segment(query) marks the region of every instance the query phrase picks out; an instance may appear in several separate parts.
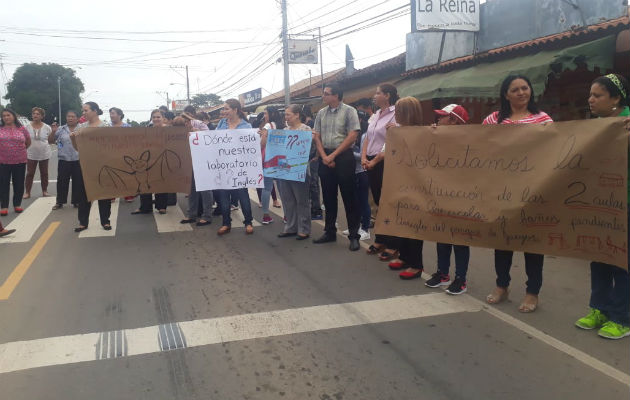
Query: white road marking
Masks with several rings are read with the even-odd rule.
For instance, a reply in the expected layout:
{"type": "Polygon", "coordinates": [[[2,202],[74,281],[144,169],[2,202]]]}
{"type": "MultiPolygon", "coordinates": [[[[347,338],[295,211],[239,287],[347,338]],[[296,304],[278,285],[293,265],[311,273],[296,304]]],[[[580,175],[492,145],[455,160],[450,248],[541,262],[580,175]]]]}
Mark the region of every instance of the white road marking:
{"type": "Polygon", "coordinates": [[[153,214],[157,227],[158,233],[176,232],[191,231],[194,229],[188,224],[181,224],[180,221],[186,218],[179,205],[167,207],[167,214],[161,214],[155,209],[153,214]]]}
{"type": "Polygon", "coordinates": [[[97,201],[93,202],[90,212],[89,218],[88,229],[79,233],[78,238],[105,237],[111,237],[115,236],[117,225],[117,221],[119,209],[119,199],[116,199],[111,205],[111,211],[110,222],[112,229],[108,231],[103,229],[100,221],[98,203],[97,201]]]}
{"type": "Polygon", "coordinates": [[[627,374],[563,342],[503,312],[492,306],[490,306],[481,301],[471,297],[472,300],[482,307],[484,311],[510,325],[533,337],[557,350],[566,354],[592,368],[618,381],[627,386],[630,385],[630,375],[627,374]]]}
{"type": "MultiPolygon", "coordinates": [[[[476,302],[482,310],[527,334],[552,347],[557,350],[562,352],[592,368],[607,376],[616,380],[627,386],[630,385],[630,375],[627,374],[575,348],[531,326],[526,323],[503,312],[494,307],[488,305],[482,301],[475,299],[469,295],[465,295],[472,301],[476,302]]],[[[421,278],[426,281],[432,277],[424,271],[421,278]]],[[[360,245],[364,248],[368,249],[370,244],[364,241],[360,241],[360,245]]],[[[320,220],[312,221],[324,227],[324,222],[320,220]]],[[[276,215],[281,215],[281,211],[272,210],[276,215]]],[[[250,198],[254,199],[255,193],[250,192],[250,198]]],[[[339,231],[336,232],[339,236],[344,237],[339,231]]]]}
{"type": "MultiPolygon", "coordinates": [[[[325,330],[464,312],[479,312],[481,307],[467,296],[446,296],[442,294],[428,294],[337,304],[327,305],[198,320],[182,322],[178,324],[187,342],[187,347],[192,347],[325,330]]],[[[98,360],[95,349],[102,333],[89,333],[0,344],[0,373],[7,373],[34,368],[98,360]]],[[[147,354],[159,352],[159,325],[141,328],[124,330],[123,334],[127,340],[128,356],[147,354]]]]}
{"type": "Polygon", "coordinates": [[[7,243],[29,242],[34,234],[43,222],[48,216],[52,210],[52,208],[56,201],[55,197],[40,197],[34,201],[31,205],[26,208],[23,213],[19,215],[7,226],[4,228],[11,229],[16,229],[15,233],[4,238],[0,239],[0,244],[7,243]]]}
{"type": "MultiPolygon", "coordinates": [[[[35,180],[33,181],[34,185],[36,183],[41,183],[41,181],[39,180],[35,180]]],[[[47,182],[51,183],[55,183],[58,181],[56,180],[50,180],[47,182]]]]}

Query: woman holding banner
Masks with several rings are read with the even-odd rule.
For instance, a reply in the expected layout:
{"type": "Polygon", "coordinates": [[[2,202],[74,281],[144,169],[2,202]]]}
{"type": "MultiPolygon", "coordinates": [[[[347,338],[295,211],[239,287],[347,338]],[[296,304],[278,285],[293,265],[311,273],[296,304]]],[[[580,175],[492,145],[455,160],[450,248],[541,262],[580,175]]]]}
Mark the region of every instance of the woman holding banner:
{"type": "MultiPolygon", "coordinates": [[[[244,216],[245,234],[251,234],[254,232],[252,223],[253,219],[248,191],[245,187],[241,189],[225,190],[218,190],[219,199],[219,203],[223,220],[223,224],[216,233],[223,236],[231,231],[230,196],[236,198],[240,201],[241,207],[244,216]]],[[[235,99],[227,99],[221,112],[223,117],[218,124],[216,130],[237,129],[251,129],[251,124],[247,122],[239,101],[235,99]]]]}
{"type": "MultiPolygon", "coordinates": [[[[270,200],[273,196],[273,207],[280,208],[275,191],[274,182],[273,178],[264,177],[264,189],[257,189],[257,190],[263,213],[262,224],[269,224],[274,221],[270,215],[269,206],[270,200]]],[[[285,125],[281,118],[279,112],[276,107],[268,106],[264,112],[264,125],[260,129],[265,131],[279,129],[283,129],[285,125]]],[[[261,141],[262,152],[264,162],[264,154],[265,144],[261,141]]]]}
{"type": "MultiPolygon", "coordinates": [[[[588,315],[576,321],[575,325],[580,328],[588,330],[599,329],[598,336],[610,339],[619,339],[630,335],[630,275],[628,271],[616,266],[598,262],[591,262],[591,295],[589,304],[590,310],[588,315]]],[[[630,90],[627,79],[618,74],[609,74],[595,79],[591,86],[590,95],[588,100],[591,113],[599,117],[630,117],[630,111],[628,97],[630,90]]],[[[630,189],[627,197],[630,204],[630,189]]],[[[628,234],[628,243],[630,243],[630,234],[628,234]]],[[[626,126],[630,131],[630,123],[626,126]]]]}
{"type": "MultiPolygon", "coordinates": [[[[539,110],[536,104],[533,88],[529,79],[521,75],[510,75],[503,80],[500,90],[500,110],[492,113],[484,120],[482,124],[541,124],[553,122],[549,115],[539,110]]],[[[538,295],[542,284],[544,255],[525,252],[525,268],[528,279],[526,283],[526,294],[519,307],[519,312],[528,313],[536,310],[538,303],[538,295]]],[[[495,252],[496,288],[485,298],[489,304],[497,304],[504,301],[508,298],[510,278],[510,271],[512,264],[513,250],[497,250],[495,252]]]]}
{"type": "MultiPolygon", "coordinates": [[[[149,214],[153,213],[153,205],[157,209],[160,214],[166,214],[166,210],[168,201],[168,193],[155,193],[155,201],[153,201],[153,195],[150,193],[140,195],[140,208],[130,213],[133,215],[142,214],[149,214]]],[[[158,128],[164,126],[164,120],[165,120],[163,111],[156,109],[151,112],[151,118],[152,126],[158,128]]]]}
{"type": "MultiPolygon", "coordinates": [[[[286,180],[278,179],[278,185],[282,200],[286,222],[283,232],[277,235],[281,238],[285,237],[296,236],[296,240],[305,240],[310,236],[311,226],[310,195],[310,177],[309,168],[307,168],[304,182],[286,180]]],[[[286,130],[298,130],[309,131],[313,130],[309,126],[302,123],[300,117],[301,106],[297,105],[290,105],[285,110],[285,118],[287,125],[286,130]]],[[[263,134],[266,136],[266,130],[263,134]]]]}
{"type": "MultiPolygon", "coordinates": [[[[86,122],[78,125],[77,130],[70,134],[74,148],[78,149],[77,144],[75,139],[76,135],[80,134],[81,130],[88,127],[103,127],[108,126],[98,117],[104,113],[95,102],[86,102],[82,107],[82,113],[86,120],[86,122]]],[[[87,198],[83,177],[80,172],[77,177],[77,183],[76,187],[78,191],[76,198],[78,202],[78,212],[79,226],[73,230],[76,232],[80,232],[88,228],[90,210],[92,203],[87,198]]],[[[111,199],[98,200],[99,214],[102,227],[106,230],[112,230],[110,222],[111,206],[111,199]]]]}
{"type": "MultiPolygon", "coordinates": [[[[394,270],[406,269],[399,274],[400,279],[407,280],[415,279],[421,277],[423,270],[422,252],[423,246],[423,240],[398,237],[391,237],[389,240],[394,241],[398,244],[399,252],[398,258],[393,260],[389,263],[389,268],[394,270]]],[[[410,97],[404,97],[397,101],[395,105],[395,117],[396,121],[399,126],[418,126],[422,125],[422,111],[420,103],[416,98],[410,97]]],[[[382,145],[382,152],[384,155],[385,144],[382,145]]]]}

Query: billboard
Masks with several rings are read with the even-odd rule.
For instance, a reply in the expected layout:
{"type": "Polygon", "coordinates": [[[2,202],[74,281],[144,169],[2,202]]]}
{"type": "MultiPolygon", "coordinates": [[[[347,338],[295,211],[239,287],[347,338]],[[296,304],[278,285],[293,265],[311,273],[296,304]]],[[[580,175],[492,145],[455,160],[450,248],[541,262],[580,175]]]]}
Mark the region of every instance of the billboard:
{"type": "Polygon", "coordinates": [[[318,59],[317,40],[306,40],[288,39],[288,64],[318,64],[318,59]]]}
{"type": "Polygon", "coordinates": [[[416,28],[418,31],[427,30],[446,30],[469,31],[479,31],[479,26],[480,4],[479,0],[415,0],[416,28]]]}

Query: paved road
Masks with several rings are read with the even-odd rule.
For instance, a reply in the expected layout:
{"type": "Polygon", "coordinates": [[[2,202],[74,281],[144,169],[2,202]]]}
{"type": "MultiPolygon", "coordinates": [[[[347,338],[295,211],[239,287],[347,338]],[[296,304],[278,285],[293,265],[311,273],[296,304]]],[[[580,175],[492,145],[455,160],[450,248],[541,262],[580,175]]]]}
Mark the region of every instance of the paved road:
{"type": "MultiPolygon", "coordinates": [[[[46,199],[26,200],[22,223],[12,214],[2,220],[34,234],[15,243],[0,242],[0,295],[14,283],[8,299],[0,301],[0,386],[3,399],[493,399],[560,399],[627,398],[630,384],[630,348],[628,340],[608,341],[573,327],[572,323],[586,311],[589,288],[588,263],[579,260],[547,257],[539,311],[527,316],[515,311],[525,286],[522,255],[516,254],[511,302],[488,308],[482,301],[493,286],[492,251],[485,249],[472,249],[468,294],[455,297],[424,286],[421,281],[404,282],[372,256],[347,251],[347,240],[340,237],[336,244],[319,245],[275,237],[281,228],[280,217],[270,226],[257,226],[255,234],[247,237],[238,223],[227,237],[217,237],[218,218],[209,226],[182,231],[174,219],[178,208],[169,208],[169,215],[128,215],[137,204],[119,203],[114,236],[76,237],[76,209],[44,211],[46,199]]],[[[435,271],[435,245],[427,243],[423,254],[427,273],[435,271]]],[[[261,220],[260,209],[254,204],[255,219],[261,220]]],[[[315,225],[314,236],[321,234],[321,225],[315,225]]],[[[94,236],[103,232],[95,223],[94,236]]]]}

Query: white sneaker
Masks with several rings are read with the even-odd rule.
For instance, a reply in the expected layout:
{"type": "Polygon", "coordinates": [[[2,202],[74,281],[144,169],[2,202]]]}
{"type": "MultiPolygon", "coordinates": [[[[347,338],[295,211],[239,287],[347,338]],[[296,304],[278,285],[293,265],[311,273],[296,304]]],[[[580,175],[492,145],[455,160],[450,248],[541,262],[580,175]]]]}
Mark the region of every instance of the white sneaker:
{"type": "Polygon", "coordinates": [[[371,237],[369,231],[366,231],[360,228],[358,231],[358,233],[360,236],[360,240],[369,240],[371,237]]]}
{"type": "Polygon", "coordinates": [[[349,230],[347,229],[343,231],[342,234],[342,235],[347,236],[349,236],[349,230]]]}

